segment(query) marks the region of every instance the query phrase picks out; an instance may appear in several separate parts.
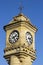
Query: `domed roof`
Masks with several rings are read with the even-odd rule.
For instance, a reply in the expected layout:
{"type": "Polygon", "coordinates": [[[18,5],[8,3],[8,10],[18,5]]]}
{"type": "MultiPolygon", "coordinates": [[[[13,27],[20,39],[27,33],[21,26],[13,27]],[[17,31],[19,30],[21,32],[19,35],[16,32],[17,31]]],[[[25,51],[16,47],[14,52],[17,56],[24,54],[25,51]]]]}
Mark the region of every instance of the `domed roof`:
{"type": "Polygon", "coordinates": [[[13,20],[9,23],[13,23],[19,21],[30,21],[27,17],[23,15],[23,13],[19,14],[17,16],[13,17],[13,20]]]}
{"type": "Polygon", "coordinates": [[[13,17],[13,20],[11,21],[10,22],[8,25],[4,26],[5,31],[7,27],[8,28],[9,28],[11,24],[12,26],[13,23],[24,22],[25,22],[29,24],[29,26],[31,26],[36,32],[36,27],[30,22],[29,18],[28,18],[21,13],[21,14],[16,15],[18,16],[13,17]]]}
{"type": "Polygon", "coordinates": [[[14,21],[16,19],[18,21],[28,21],[28,18],[22,14],[18,14],[20,15],[14,17],[14,21]]]}

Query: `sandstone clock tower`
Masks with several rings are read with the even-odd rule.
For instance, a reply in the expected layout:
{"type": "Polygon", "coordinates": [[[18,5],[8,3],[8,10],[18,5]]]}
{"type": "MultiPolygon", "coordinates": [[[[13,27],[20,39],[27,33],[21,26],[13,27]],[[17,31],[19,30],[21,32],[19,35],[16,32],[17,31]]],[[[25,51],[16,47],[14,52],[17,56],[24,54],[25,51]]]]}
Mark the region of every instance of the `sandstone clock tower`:
{"type": "Polygon", "coordinates": [[[11,22],[7,25],[4,26],[4,29],[6,33],[6,45],[4,51],[4,57],[8,63],[10,65],[32,65],[32,63],[36,58],[35,44],[35,34],[37,30],[35,26],[32,25],[29,19],[29,17],[28,19],[25,15],[24,17],[24,14],[21,13],[19,14],[13,18],[11,22]]]}

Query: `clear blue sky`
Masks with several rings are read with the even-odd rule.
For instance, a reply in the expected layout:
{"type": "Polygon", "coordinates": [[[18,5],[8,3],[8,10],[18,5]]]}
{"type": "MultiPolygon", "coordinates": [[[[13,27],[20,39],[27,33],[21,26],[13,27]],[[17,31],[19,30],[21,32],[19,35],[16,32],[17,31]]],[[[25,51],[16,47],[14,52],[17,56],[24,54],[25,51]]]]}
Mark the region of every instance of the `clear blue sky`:
{"type": "MultiPolygon", "coordinates": [[[[30,18],[32,24],[34,24],[38,29],[37,33],[36,34],[36,44],[35,42],[36,46],[36,49],[37,53],[36,51],[37,58],[34,62],[33,65],[43,65],[43,0],[22,0],[24,9],[23,10],[24,15],[25,15],[30,18]]],[[[0,0],[0,65],[8,65],[6,61],[3,57],[4,53],[3,51],[5,47],[5,31],[3,30],[3,26],[9,23],[9,21],[11,21],[13,16],[17,15],[19,12],[18,7],[19,9],[19,6],[20,0],[0,0]]]]}

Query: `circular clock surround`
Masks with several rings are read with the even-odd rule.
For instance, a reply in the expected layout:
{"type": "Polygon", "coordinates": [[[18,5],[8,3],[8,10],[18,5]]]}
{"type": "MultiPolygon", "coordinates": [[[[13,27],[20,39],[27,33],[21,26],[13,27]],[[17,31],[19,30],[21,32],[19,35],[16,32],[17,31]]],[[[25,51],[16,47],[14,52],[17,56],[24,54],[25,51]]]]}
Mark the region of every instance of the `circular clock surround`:
{"type": "Polygon", "coordinates": [[[9,36],[9,42],[13,44],[13,43],[17,42],[17,41],[19,38],[19,32],[16,30],[14,30],[14,32],[13,30],[9,36]]]}
{"type": "Polygon", "coordinates": [[[29,45],[32,44],[33,40],[32,36],[30,32],[26,32],[26,39],[29,45]]]}

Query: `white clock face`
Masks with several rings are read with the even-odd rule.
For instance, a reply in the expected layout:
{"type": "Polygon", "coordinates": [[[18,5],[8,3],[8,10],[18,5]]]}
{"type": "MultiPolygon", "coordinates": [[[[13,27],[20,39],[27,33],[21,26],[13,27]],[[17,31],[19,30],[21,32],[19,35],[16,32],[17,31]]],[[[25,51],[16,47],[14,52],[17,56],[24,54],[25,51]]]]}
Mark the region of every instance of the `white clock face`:
{"type": "Polygon", "coordinates": [[[26,39],[29,44],[32,44],[33,39],[31,33],[30,32],[26,32],[26,39]]]}
{"type": "Polygon", "coordinates": [[[16,30],[15,30],[10,34],[9,39],[10,44],[11,43],[15,43],[19,38],[19,32],[16,30]]]}

